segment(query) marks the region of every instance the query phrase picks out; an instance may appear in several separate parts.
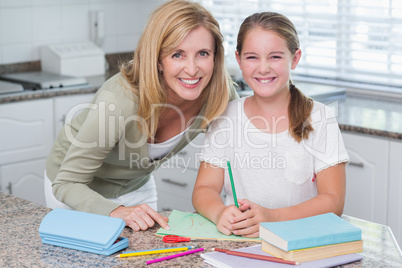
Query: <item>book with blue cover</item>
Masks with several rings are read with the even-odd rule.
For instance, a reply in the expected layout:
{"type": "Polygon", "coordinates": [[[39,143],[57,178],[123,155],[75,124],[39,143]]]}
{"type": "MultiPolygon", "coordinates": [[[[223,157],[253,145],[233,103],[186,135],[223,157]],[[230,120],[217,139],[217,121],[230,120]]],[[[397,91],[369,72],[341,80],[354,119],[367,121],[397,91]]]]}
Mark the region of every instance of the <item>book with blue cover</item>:
{"type": "Polygon", "coordinates": [[[56,208],[47,214],[43,219],[39,228],[39,234],[43,243],[63,247],[89,252],[104,255],[110,255],[129,246],[129,241],[127,238],[119,237],[125,226],[124,220],[117,218],[72,210],[56,208]]]}
{"type": "Polygon", "coordinates": [[[285,251],[288,251],[328,245],[348,242],[362,240],[362,234],[361,229],[346,221],[333,213],[327,213],[310,217],[294,220],[275,222],[266,222],[260,223],[260,237],[267,242],[285,251]]]}

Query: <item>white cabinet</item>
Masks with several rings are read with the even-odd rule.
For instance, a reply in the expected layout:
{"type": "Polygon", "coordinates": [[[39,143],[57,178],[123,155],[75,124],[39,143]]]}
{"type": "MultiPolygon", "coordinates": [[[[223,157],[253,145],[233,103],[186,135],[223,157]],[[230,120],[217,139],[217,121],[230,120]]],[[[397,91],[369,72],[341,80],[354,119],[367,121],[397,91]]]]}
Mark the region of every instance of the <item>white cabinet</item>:
{"type": "Polygon", "coordinates": [[[51,148],[53,141],[53,99],[42,99],[40,100],[25,101],[0,105],[0,169],[1,191],[12,194],[37,203],[44,205],[43,188],[43,174],[45,167],[45,160],[47,155],[51,148]]]}
{"type": "Polygon", "coordinates": [[[39,204],[45,205],[44,186],[44,171],[46,160],[45,158],[41,158],[43,159],[22,162],[13,164],[11,164],[0,167],[0,172],[2,180],[1,184],[1,188],[3,191],[13,195],[39,204]]]}
{"type": "Polygon", "coordinates": [[[399,244],[402,245],[402,142],[392,141],[390,143],[390,152],[389,185],[388,208],[388,224],[391,228],[391,229],[399,244]]]}
{"type": "Polygon", "coordinates": [[[192,143],[186,146],[181,152],[165,163],[153,174],[155,179],[158,196],[158,211],[177,209],[177,210],[190,212],[194,211],[192,203],[192,193],[198,172],[199,164],[197,153],[199,153],[205,136],[204,134],[199,134],[192,142],[192,143]]]}
{"type": "Polygon", "coordinates": [[[33,100],[2,104],[0,106],[0,179],[1,191],[17,196],[30,201],[45,205],[44,190],[44,183],[43,181],[46,162],[46,158],[52,146],[57,133],[63,125],[66,118],[69,119],[86,107],[92,99],[95,94],[76,94],[78,95],[62,96],[53,98],[33,100]]]}
{"type": "Polygon", "coordinates": [[[79,95],[62,96],[54,98],[54,134],[57,138],[57,134],[67,121],[70,121],[73,117],[79,113],[89,105],[93,98],[95,94],[77,94],[79,95]]]}
{"type": "Polygon", "coordinates": [[[345,201],[344,214],[355,217],[383,224],[387,224],[388,187],[389,141],[378,138],[365,136],[361,134],[342,133],[343,139],[350,158],[350,162],[346,169],[346,197],[345,201]]]}
{"type": "Polygon", "coordinates": [[[0,165],[45,157],[47,156],[53,142],[53,103],[52,99],[44,99],[40,100],[36,100],[2,104],[0,106],[0,165]]]}

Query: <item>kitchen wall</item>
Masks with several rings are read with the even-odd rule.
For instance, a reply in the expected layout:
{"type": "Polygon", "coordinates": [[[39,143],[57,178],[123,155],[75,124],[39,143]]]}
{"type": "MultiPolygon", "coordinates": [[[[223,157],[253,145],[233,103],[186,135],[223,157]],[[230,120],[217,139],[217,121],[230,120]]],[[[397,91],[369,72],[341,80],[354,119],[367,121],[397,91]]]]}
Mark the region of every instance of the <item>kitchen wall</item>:
{"type": "Polygon", "coordinates": [[[90,13],[99,10],[104,11],[105,27],[105,38],[101,47],[108,54],[133,51],[145,25],[147,19],[152,10],[161,4],[164,0],[0,0],[0,65],[40,60],[40,49],[41,45],[89,41],[91,36],[90,25],[90,13]]]}

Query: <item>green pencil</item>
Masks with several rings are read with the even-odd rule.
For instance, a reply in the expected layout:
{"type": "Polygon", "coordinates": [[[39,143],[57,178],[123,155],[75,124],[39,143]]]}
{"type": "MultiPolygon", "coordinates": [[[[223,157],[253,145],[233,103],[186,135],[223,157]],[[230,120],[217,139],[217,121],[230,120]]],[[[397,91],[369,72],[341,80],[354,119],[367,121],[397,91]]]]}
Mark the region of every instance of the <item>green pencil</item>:
{"type": "Polygon", "coordinates": [[[228,170],[231,183],[232,193],[233,191],[234,202],[236,207],[239,208],[238,201],[237,203],[237,198],[235,188],[232,172],[231,168],[230,161],[227,161],[228,170]]]}

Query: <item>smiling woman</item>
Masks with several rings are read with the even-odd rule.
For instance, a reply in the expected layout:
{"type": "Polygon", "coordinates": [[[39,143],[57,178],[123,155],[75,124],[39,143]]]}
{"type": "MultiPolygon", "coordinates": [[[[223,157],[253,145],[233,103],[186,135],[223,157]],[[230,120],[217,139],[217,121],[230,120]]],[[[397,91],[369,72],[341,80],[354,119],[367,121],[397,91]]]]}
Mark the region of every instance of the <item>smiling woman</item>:
{"type": "Polygon", "coordinates": [[[168,102],[177,106],[185,105],[191,107],[195,107],[192,109],[200,109],[200,104],[196,102],[203,90],[209,82],[212,75],[214,63],[214,56],[215,42],[210,32],[205,28],[201,26],[191,31],[177,47],[170,53],[163,58],[158,68],[162,74],[164,80],[167,86],[167,94],[168,102]]]}
{"type": "Polygon", "coordinates": [[[178,153],[200,133],[204,131],[211,120],[223,112],[229,100],[234,99],[237,95],[224,65],[223,41],[217,21],[207,10],[200,5],[189,1],[173,0],[165,3],[153,12],[140,39],[132,61],[125,63],[121,68],[121,72],[108,80],[98,91],[90,107],[64,126],[60,132],[47,160],[45,189],[47,205],[52,208],[59,207],[68,208],[121,218],[134,230],[144,230],[156,224],[168,229],[167,219],[156,212],[156,190],[152,172],[170,158],[178,153]]]}

